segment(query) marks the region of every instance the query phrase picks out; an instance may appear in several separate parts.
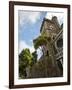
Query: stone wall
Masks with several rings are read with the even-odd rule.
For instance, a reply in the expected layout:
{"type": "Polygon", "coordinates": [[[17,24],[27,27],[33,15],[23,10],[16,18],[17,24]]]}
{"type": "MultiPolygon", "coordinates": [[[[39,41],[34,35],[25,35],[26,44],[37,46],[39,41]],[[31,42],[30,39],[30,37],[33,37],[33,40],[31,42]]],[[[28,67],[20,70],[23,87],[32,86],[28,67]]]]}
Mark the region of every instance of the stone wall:
{"type": "Polygon", "coordinates": [[[35,64],[34,64],[30,70],[30,77],[28,78],[39,78],[52,77],[57,77],[62,76],[60,71],[58,67],[57,66],[53,66],[52,64],[52,60],[51,57],[47,57],[47,56],[43,59],[45,60],[41,60],[39,61],[35,64]]]}

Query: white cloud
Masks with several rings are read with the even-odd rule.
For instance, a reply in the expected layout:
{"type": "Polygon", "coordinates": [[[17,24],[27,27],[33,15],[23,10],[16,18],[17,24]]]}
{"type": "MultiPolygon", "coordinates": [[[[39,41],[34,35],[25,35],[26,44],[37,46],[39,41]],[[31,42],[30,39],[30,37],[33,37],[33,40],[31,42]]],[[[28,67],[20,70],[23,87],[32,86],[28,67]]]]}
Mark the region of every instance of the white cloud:
{"type": "Polygon", "coordinates": [[[23,11],[19,11],[19,22],[21,26],[27,23],[30,23],[35,24],[38,19],[40,19],[40,12],[31,12],[23,11]]]}
{"type": "Polygon", "coordinates": [[[52,12],[48,12],[46,15],[47,20],[48,19],[52,19],[52,16],[57,16],[59,24],[61,25],[63,22],[64,13],[60,13],[52,12]]]}
{"type": "Polygon", "coordinates": [[[28,48],[29,48],[31,53],[35,51],[34,47],[32,46],[30,46],[23,40],[19,42],[19,54],[23,49],[28,48]]]}

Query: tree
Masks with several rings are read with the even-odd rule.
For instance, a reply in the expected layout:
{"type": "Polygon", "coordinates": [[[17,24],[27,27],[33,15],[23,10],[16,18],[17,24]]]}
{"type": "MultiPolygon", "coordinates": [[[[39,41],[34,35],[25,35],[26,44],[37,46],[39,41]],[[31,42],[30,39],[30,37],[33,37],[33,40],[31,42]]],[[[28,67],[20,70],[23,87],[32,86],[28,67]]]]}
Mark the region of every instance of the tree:
{"type": "Polygon", "coordinates": [[[39,47],[44,45],[47,44],[47,40],[46,37],[40,36],[38,38],[33,41],[35,49],[39,48],[39,47]]]}
{"type": "Polygon", "coordinates": [[[47,43],[49,42],[50,44],[51,38],[52,37],[48,37],[44,35],[45,36],[42,35],[40,36],[36,39],[33,41],[35,49],[39,48],[41,46],[49,44],[47,43]]]}
{"type": "Polygon", "coordinates": [[[27,48],[25,49],[20,53],[19,58],[19,74],[21,78],[25,78],[26,76],[26,67],[30,65],[31,65],[32,61],[32,56],[29,49],[27,48]]]}

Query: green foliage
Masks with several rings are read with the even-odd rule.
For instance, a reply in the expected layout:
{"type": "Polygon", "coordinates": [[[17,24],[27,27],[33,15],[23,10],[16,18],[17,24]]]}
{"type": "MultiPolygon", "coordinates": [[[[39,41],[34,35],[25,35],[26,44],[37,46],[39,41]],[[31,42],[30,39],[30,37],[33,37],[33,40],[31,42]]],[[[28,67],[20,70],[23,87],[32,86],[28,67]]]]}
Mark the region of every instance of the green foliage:
{"type": "Polygon", "coordinates": [[[29,50],[30,49],[25,48],[27,49],[25,49],[21,52],[19,56],[20,60],[21,61],[25,62],[23,64],[26,66],[30,64],[32,60],[31,61],[32,57],[32,56],[29,50]]]}
{"type": "Polygon", "coordinates": [[[25,78],[26,76],[26,67],[30,65],[31,65],[32,61],[32,56],[29,50],[30,49],[25,48],[27,49],[25,49],[20,53],[19,58],[19,71],[20,77],[25,78]]]}
{"type": "Polygon", "coordinates": [[[27,48],[25,49],[20,53],[19,58],[19,74],[20,78],[26,78],[27,74],[26,76],[26,67],[33,67],[31,66],[37,62],[37,55],[36,51],[31,54],[29,49],[27,48]]]}
{"type": "Polygon", "coordinates": [[[34,43],[34,45],[35,49],[40,48],[38,47],[46,44],[47,44],[47,38],[42,36],[40,36],[36,39],[35,39],[33,43],[34,43]]]}

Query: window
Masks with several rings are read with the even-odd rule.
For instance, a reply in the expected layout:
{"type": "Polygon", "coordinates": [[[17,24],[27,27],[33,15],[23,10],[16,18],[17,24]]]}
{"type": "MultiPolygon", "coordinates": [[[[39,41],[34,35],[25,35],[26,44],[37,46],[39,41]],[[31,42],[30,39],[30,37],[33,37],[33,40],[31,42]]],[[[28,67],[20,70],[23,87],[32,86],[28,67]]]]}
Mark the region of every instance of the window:
{"type": "Polygon", "coordinates": [[[58,48],[62,48],[63,46],[63,39],[61,37],[57,42],[57,46],[58,48]]]}

